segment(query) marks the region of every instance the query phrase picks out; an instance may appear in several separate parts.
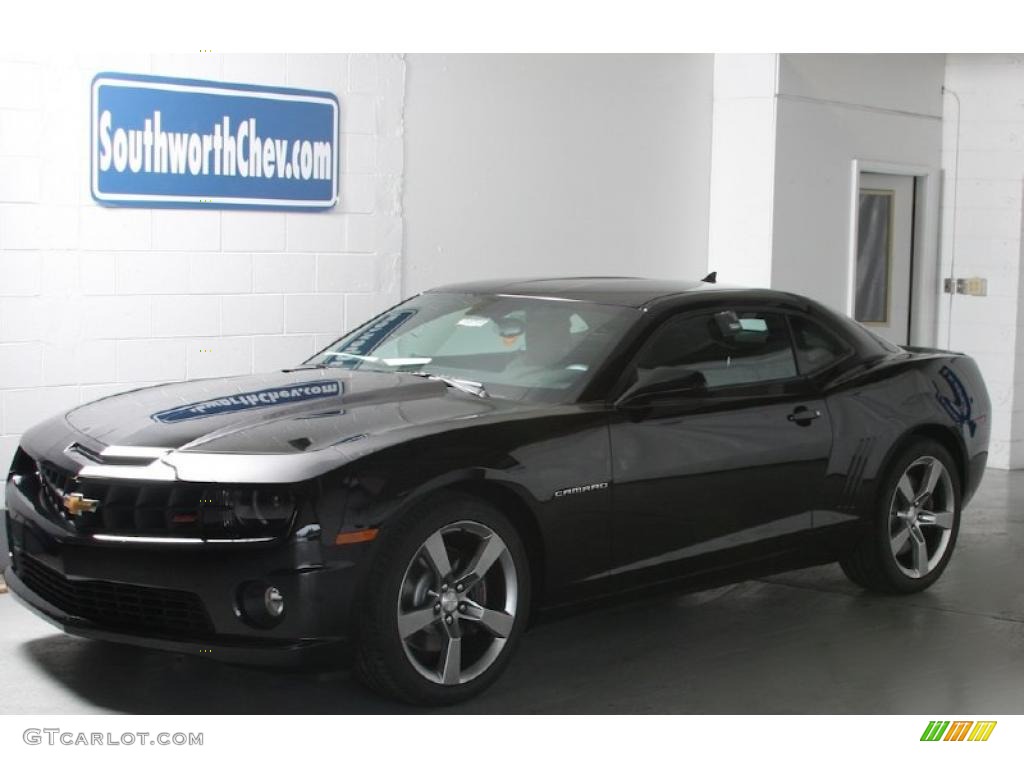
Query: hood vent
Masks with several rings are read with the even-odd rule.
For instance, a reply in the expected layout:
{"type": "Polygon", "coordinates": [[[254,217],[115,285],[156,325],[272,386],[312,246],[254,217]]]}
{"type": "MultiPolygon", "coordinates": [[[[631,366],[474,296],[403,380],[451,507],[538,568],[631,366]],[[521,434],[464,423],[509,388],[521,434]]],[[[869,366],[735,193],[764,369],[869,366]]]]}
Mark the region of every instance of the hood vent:
{"type": "Polygon", "coordinates": [[[65,449],[66,454],[74,454],[92,463],[104,465],[131,466],[146,466],[169,453],[171,449],[163,448],[124,446],[107,446],[98,452],[79,442],[74,442],[65,449]]]}
{"type": "Polygon", "coordinates": [[[85,461],[77,473],[79,478],[93,478],[135,480],[176,480],[174,469],[160,460],[170,453],[172,449],[141,446],[109,446],[97,451],[79,442],[74,442],[64,449],[65,455],[80,462],[85,461]]]}

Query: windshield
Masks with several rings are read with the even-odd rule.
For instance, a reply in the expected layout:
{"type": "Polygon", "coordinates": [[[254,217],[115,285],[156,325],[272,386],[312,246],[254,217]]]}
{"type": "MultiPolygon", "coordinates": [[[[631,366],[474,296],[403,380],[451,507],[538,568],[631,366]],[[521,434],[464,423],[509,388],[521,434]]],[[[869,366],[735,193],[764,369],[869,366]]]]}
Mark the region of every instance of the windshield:
{"type": "Polygon", "coordinates": [[[616,342],[640,314],[635,309],[579,301],[500,295],[429,293],[412,298],[368,322],[310,359],[307,364],[358,370],[407,372],[427,374],[481,384],[489,396],[550,402],[564,402],[579,393],[616,342]]]}

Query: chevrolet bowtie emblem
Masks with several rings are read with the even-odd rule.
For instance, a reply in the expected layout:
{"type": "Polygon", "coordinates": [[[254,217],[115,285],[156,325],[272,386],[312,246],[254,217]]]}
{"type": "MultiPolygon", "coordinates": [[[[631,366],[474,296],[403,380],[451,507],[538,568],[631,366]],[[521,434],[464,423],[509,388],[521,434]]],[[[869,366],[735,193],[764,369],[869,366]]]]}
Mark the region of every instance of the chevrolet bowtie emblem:
{"type": "Polygon", "coordinates": [[[86,498],[80,493],[76,493],[65,494],[63,498],[63,506],[68,515],[75,517],[81,516],[84,512],[94,512],[97,508],[100,501],[86,498]]]}

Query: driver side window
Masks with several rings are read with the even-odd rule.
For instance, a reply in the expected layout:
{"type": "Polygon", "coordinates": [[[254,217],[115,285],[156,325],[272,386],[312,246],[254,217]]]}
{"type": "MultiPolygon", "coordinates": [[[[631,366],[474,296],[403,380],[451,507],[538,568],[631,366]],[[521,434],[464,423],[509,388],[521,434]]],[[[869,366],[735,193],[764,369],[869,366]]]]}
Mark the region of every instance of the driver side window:
{"type": "Polygon", "coordinates": [[[664,376],[669,368],[674,377],[691,379],[698,388],[712,389],[787,379],[797,377],[797,369],[789,333],[784,316],[772,313],[743,311],[737,312],[726,311],[674,317],[664,322],[646,343],[638,356],[636,364],[637,381],[641,383],[655,376],[664,376]]]}

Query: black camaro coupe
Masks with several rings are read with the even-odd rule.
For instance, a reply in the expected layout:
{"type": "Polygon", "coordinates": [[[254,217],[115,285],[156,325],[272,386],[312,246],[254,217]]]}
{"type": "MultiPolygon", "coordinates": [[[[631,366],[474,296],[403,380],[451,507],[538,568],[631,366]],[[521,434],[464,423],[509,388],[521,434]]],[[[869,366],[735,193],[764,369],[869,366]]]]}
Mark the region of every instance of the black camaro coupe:
{"type": "Polygon", "coordinates": [[[425,292],[381,314],[296,368],[273,373],[166,384],[106,397],[39,424],[24,435],[8,476],[1,556],[9,587],[24,603],[69,633],[247,663],[347,657],[367,684],[406,701],[444,705],[475,695],[500,676],[529,622],[569,607],[667,585],[691,588],[832,561],[864,589],[898,594],[924,590],[942,574],[954,550],[961,514],[984,474],[990,428],[988,395],[974,360],[958,353],[895,346],[809,299],[776,291],[626,278],[582,278],[465,284],[425,292]]]}

